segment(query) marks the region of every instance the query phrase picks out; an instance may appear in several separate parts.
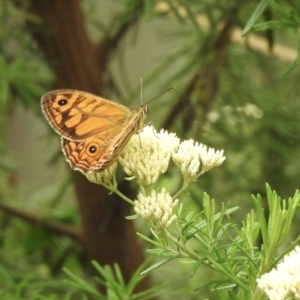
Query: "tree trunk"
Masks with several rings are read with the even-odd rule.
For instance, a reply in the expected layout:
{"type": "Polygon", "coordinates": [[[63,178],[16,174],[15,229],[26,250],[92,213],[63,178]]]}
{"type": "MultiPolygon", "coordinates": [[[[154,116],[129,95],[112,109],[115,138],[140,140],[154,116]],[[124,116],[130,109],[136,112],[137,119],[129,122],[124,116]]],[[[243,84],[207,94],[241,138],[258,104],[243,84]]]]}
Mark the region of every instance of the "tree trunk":
{"type": "MultiPolygon", "coordinates": [[[[94,45],[89,41],[85,31],[83,14],[78,0],[56,0],[48,1],[32,0],[30,10],[44,21],[41,27],[32,23],[28,25],[35,39],[53,67],[56,77],[55,88],[72,88],[82,90],[100,95],[103,88],[103,76],[105,72],[106,56],[101,56],[99,52],[100,47],[94,45]]],[[[83,175],[79,174],[78,178],[75,183],[82,223],[83,237],[83,246],[88,258],[97,260],[101,264],[111,264],[117,262],[122,270],[124,277],[128,280],[134,271],[143,260],[143,254],[142,249],[136,238],[133,222],[125,220],[125,216],[130,214],[130,206],[123,201],[113,196],[109,196],[107,190],[101,186],[90,183],[83,175]]],[[[144,280],[139,287],[139,291],[149,286],[149,282],[144,280]]]]}

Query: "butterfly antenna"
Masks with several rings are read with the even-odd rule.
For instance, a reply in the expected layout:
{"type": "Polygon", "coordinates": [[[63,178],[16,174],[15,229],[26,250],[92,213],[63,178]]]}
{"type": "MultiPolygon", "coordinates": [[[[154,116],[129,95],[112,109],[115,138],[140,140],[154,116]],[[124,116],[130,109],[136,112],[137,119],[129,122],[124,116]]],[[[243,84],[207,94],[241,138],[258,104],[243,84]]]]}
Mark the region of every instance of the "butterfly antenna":
{"type": "Polygon", "coordinates": [[[168,88],[164,91],[157,95],[151,99],[147,101],[146,102],[144,105],[148,104],[150,102],[159,97],[165,93],[173,89],[175,89],[175,87],[170,87],[168,88]]]}
{"type": "Polygon", "coordinates": [[[141,77],[140,81],[141,79],[141,84],[140,95],[141,107],[143,104],[143,80],[141,77]]]}

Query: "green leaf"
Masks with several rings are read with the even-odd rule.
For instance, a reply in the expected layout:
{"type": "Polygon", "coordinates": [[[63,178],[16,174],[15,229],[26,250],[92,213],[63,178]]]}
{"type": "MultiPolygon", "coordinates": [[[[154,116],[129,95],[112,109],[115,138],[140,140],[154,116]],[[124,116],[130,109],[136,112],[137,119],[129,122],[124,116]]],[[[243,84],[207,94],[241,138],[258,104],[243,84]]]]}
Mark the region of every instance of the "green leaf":
{"type": "Polygon", "coordinates": [[[294,23],[290,22],[291,21],[279,20],[272,20],[274,21],[263,22],[253,26],[252,30],[255,31],[262,31],[279,29],[288,28],[294,28],[294,23]]]}
{"type": "Polygon", "coordinates": [[[67,280],[67,282],[73,286],[85,291],[86,292],[90,294],[99,297],[96,299],[103,300],[101,299],[105,300],[107,298],[102,295],[88,283],[74,274],[69,270],[67,268],[63,268],[63,271],[74,281],[71,281],[67,280]]]}
{"type": "Polygon", "coordinates": [[[141,271],[141,275],[144,275],[154,270],[170,261],[171,261],[177,258],[179,256],[175,256],[177,257],[167,258],[165,259],[160,261],[157,263],[151,266],[142,272],[141,271]]]}
{"type": "Polygon", "coordinates": [[[298,54],[296,58],[287,68],[284,72],[284,76],[285,75],[289,73],[297,67],[300,63],[300,39],[298,39],[298,54]]]}
{"type": "Polygon", "coordinates": [[[272,0],[262,0],[258,5],[250,18],[250,19],[246,25],[242,33],[242,35],[244,35],[248,33],[252,28],[254,24],[262,13],[266,7],[271,1],[272,0]]]}

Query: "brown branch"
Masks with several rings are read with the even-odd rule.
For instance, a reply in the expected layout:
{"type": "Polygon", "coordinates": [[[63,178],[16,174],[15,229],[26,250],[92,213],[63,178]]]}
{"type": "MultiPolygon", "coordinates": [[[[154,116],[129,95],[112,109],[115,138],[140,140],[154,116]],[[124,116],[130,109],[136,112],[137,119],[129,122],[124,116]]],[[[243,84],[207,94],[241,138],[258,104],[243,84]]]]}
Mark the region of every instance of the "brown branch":
{"type": "Polygon", "coordinates": [[[59,235],[62,235],[67,236],[81,243],[82,241],[82,235],[81,230],[72,226],[69,226],[59,222],[43,218],[43,217],[21,210],[6,204],[2,202],[0,202],[0,209],[6,213],[13,216],[17,217],[28,222],[32,224],[35,224],[42,227],[47,230],[59,235]]]}
{"type": "MultiPolygon", "coordinates": [[[[211,58],[205,64],[201,66],[201,69],[197,69],[191,78],[186,87],[177,100],[177,102],[173,108],[169,113],[163,125],[163,128],[170,128],[179,115],[184,120],[181,129],[185,132],[191,129],[193,120],[197,119],[196,113],[198,108],[202,108],[203,113],[200,124],[195,130],[194,133],[199,139],[202,126],[201,126],[205,121],[208,113],[217,93],[219,84],[219,71],[222,66],[226,52],[231,40],[231,34],[233,27],[233,22],[229,19],[223,23],[223,26],[209,48],[211,58]],[[190,102],[190,98],[193,93],[197,93],[197,107],[194,107],[190,102]]],[[[232,7],[232,12],[238,8],[232,7]]]]}
{"type": "Polygon", "coordinates": [[[184,90],[183,91],[178,98],[176,103],[170,111],[164,121],[164,122],[161,127],[167,129],[171,128],[172,125],[178,116],[180,114],[181,114],[187,104],[186,102],[189,98],[194,89],[195,84],[198,78],[198,74],[195,74],[191,79],[184,90]]]}

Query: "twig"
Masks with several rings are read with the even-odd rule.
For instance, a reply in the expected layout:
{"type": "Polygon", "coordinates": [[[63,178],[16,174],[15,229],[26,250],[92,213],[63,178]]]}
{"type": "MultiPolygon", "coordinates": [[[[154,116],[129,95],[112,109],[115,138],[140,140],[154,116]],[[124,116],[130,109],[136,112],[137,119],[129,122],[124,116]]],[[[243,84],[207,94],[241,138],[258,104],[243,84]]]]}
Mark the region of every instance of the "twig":
{"type": "Polygon", "coordinates": [[[2,202],[0,202],[0,209],[8,214],[19,218],[28,221],[29,223],[36,224],[43,227],[47,230],[51,231],[56,234],[68,236],[77,241],[82,242],[82,235],[80,229],[60,223],[56,221],[50,220],[48,220],[42,217],[29,213],[6,204],[2,202]]]}

